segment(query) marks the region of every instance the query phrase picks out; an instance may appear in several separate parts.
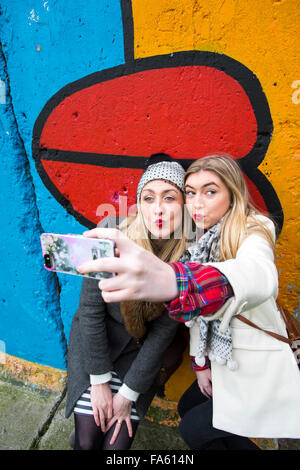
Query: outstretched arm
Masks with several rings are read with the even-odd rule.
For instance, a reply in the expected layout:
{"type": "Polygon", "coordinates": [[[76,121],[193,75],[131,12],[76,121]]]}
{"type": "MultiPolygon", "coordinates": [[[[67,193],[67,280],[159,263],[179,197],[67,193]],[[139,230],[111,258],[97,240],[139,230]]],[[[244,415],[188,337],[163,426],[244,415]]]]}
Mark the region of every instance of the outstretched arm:
{"type": "Polygon", "coordinates": [[[103,299],[107,302],[118,302],[126,300],[145,300],[157,302],[174,302],[167,307],[170,313],[174,312],[173,318],[180,321],[186,321],[196,315],[201,314],[209,314],[216,311],[232,294],[229,284],[225,276],[221,275],[217,269],[197,263],[190,263],[186,265],[179,263],[165,263],[153,254],[137,245],[119,230],[97,228],[85,233],[85,236],[93,238],[108,238],[115,241],[118,258],[103,258],[85,263],[78,268],[79,272],[84,273],[102,271],[114,272],[118,275],[108,279],[104,279],[99,282],[99,287],[102,291],[103,299]],[[175,313],[181,311],[182,308],[186,315],[190,312],[190,317],[181,318],[175,313]]]}
{"type": "Polygon", "coordinates": [[[161,260],[153,254],[139,246],[131,240],[118,229],[97,228],[84,233],[84,235],[90,238],[107,238],[113,240],[116,245],[117,252],[119,256],[114,258],[103,258],[87,262],[78,267],[78,271],[82,273],[105,271],[119,274],[114,277],[106,279],[102,279],[99,283],[103,298],[107,302],[118,302],[126,300],[145,300],[157,302],[169,301],[175,298],[178,293],[175,273],[171,266],[161,260]]]}

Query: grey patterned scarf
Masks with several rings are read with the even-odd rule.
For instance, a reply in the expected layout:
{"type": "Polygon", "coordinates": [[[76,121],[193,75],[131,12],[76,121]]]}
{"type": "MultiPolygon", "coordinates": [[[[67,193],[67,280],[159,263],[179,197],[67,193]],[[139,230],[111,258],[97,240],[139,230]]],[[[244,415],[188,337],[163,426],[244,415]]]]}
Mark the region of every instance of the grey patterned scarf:
{"type": "MultiPolygon", "coordinates": [[[[237,368],[237,364],[232,357],[232,343],[230,326],[223,334],[219,330],[221,320],[218,318],[212,319],[216,316],[209,316],[210,318],[203,316],[199,316],[185,323],[189,328],[197,322],[200,328],[200,335],[195,362],[200,366],[204,366],[205,362],[205,356],[208,355],[209,359],[222,365],[226,364],[229,369],[234,370],[237,368]]],[[[222,219],[218,223],[213,226],[199,238],[200,239],[186,250],[190,253],[189,262],[195,262],[204,263],[215,262],[219,260],[220,236],[222,219]]],[[[187,262],[187,255],[184,261],[187,262]]]]}

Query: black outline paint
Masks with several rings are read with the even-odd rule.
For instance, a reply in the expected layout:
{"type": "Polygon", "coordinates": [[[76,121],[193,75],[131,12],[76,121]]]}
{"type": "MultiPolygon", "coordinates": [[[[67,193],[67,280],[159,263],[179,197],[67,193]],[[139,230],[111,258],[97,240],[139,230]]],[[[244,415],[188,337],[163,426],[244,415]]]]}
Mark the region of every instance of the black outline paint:
{"type": "Polygon", "coordinates": [[[123,25],[124,57],[126,63],[130,61],[134,60],[134,26],[133,21],[132,4],[131,0],[121,0],[122,21],[123,25]]]}
{"type": "MultiPolygon", "coordinates": [[[[33,131],[33,140],[32,149],[37,169],[45,185],[58,201],[82,224],[90,228],[95,225],[75,211],[70,202],[62,196],[50,179],[44,169],[40,159],[60,161],[71,161],[75,163],[96,164],[106,167],[144,168],[146,156],[140,157],[90,154],[60,151],[53,149],[40,149],[39,144],[42,130],[52,110],[61,102],[73,93],[102,82],[148,70],[196,65],[211,67],[224,72],[238,82],[249,98],[257,121],[257,140],[249,153],[238,160],[244,172],[255,185],[262,196],[269,212],[276,220],[280,232],[283,222],[283,214],[280,202],[270,182],[257,168],[264,158],[272,136],[273,125],[268,103],[259,81],[255,75],[244,65],[225,55],[206,51],[186,51],[138,59],[129,62],[115,67],[96,72],[69,84],[56,93],[46,104],[37,119],[33,131]]],[[[177,159],[185,166],[195,159],[190,160],[184,159],[177,159]]]]}
{"type": "MultiPolygon", "coordinates": [[[[39,139],[43,128],[50,114],[55,107],[66,98],[72,94],[101,82],[109,81],[127,75],[129,75],[148,70],[188,66],[194,65],[212,67],[224,72],[238,82],[244,90],[250,100],[257,122],[257,139],[252,149],[243,159],[244,163],[249,160],[257,166],[261,163],[266,153],[272,134],[273,126],[268,103],[258,80],[252,72],[242,64],[227,56],[215,53],[203,51],[187,51],[135,60],[131,62],[97,72],[69,84],[56,93],[46,104],[36,121],[33,132],[33,144],[34,156],[39,149],[39,139]]],[[[124,166],[127,166],[126,156],[124,156],[124,166]]]]}

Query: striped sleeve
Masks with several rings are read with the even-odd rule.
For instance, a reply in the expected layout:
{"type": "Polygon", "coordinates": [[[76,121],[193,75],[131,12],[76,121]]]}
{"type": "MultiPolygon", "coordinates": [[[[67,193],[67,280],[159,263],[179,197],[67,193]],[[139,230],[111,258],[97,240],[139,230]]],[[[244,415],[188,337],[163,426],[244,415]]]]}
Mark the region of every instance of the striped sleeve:
{"type": "Polygon", "coordinates": [[[165,304],[171,318],[181,322],[186,322],[199,315],[209,315],[215,313],[225,302],[229,298],[234,295],[233,290],[227,278],[222,273],[212,266],[206,265],[202,265],[198,263],[178,263],[169,263],[175,272],[179,296],[175,299],[165,304]]]}

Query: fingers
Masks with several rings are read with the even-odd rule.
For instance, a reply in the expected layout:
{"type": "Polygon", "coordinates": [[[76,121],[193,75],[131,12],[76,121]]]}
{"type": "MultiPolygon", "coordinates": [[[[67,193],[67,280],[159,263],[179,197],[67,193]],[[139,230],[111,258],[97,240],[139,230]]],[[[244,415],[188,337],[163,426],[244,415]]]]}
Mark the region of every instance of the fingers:
{"type": "Polygon", "coordinates": [[[107,228],[96,228],[89,231],[85,231],[82,235],[88,238],[98,238],[109,239],[113,240],[117,244],[118,244],[124,239],[126,239],[126,237],[119,229],[107,228]]]}
{"type": "Polygon", "coordinates": [[[212,396],[212,388],[210,384],[206,389],[206,392],[209,398],[213,397],[212,396]]]}
{"type": "Polygon", "coordinates": [[[104,228],[98,227],[93,229],[82,232],[84,236],[90,238],[109,238],[113,239],[119,236],[120,230],[115,228],[104,228]]]}
{"type": "Polygon", "coordinates": [[[204,387],[200,387],[200,389],[203,395],[204,395],[208,398],[210,398],[210,395],[209,394],[204,387]]]}
{"type": "Polygon", "coordinates": [[[106,421],[110,421],[111,420],[113,415],[112,410],[112,406],[108,406],[108,407],[105,413],[100,407],[99,410],[96,406],[92,406],[94,418],[96,425],[101,427],[101,429],[103,433],[107,431],[109,429],[106,425],[106,421]]]}
{"type": "Polygon", "coordinates": [[[208,386],[199,385],[199,387],[203,395],[204,395],[208,398],[211,398],[212,396],[212,388],[209,384],[208,386]]]}
{"type": "MultiPolygon", "coordinates": [[[[137,297],[133,295],[131,291],[128,289],[120,289],[122,290],[110,291],[102,291],[102,296],[103,300],[107,303],[111,303],[124,301],[130,299],[137,299],[137,297]]],[[[100,284],[99,282],[99,286],[100,288],[100,284]]]]}
{"type": "Polygon", "coordinates": [[[117,420],[118,418],[114,416],[113,415],[110,421],[108,421],[106,428],[106,432],[110,429],[117,420]]]}
{"type": "Polygon", "coordinates": [[[86,231],[82,234],[86,237],[91,238],[101,238],[113,240],[115,243],[115,250],[118,250],[119,254],[131,251],[134,247],[138,248],[138,246],[124,234],[121,230],[117,229],[103,228],[96,228],[89,231],[86,231]]]}
{"type": "Polygon", "coordinates": [[[102,411],[101,409],[100,414],[100,426],[103,433],[106,431],[105,415],[102,411]]]}
{"type": "Polygon", "coordinates": [[[101,431],[104,433],[106,430],[105,420],[105,416],[102,409],[101,408],[99,409],[95,407],[93,407],[93,412],[94,418],[96,425],[101,427],[101,431]]]}
{"type": "Polygon", "coordinates": [[[112,405],[109,405],[107,411],[107,419],[108,421],[112,419],[113,414],[113,410],[112,405]]]}
{"type": "MultiPolygon", "coordinates": [[[[125,421],[119,420],[117,420],[114,432],[110,441],[110,445],[113,445],[116,440],[119,433],[124,422],[125,421]]],[[[127,426],[128,432],[129,437],[132,437],[133,433],[132,430],[132,426],[130,417],[126,417],[125,420],[127,426]]],[[[112,426],[113,422],[112,422],[108,428],[107,426],[107,430],[112,426]]]]}
{"type": "Polygon", "coordinates": [[[198,384],[201,392],[204,396],[208,397],[206,391],[204,387],[198,384]]]}
{"type": "Polygon", "coordinates": [[[95,422],[97,426],[100,426],[100,422],[98,409],[92,405],[93,413],[95,422]]]}
{"type": "Polygon", "coordinates": [[[121,420],[117,420],[114,431],[112,437],[110,441],[110,445],[113,445],[115,441],[116,440],[119,433],[122,425],[122,421],[121,420]]]}
{"type": "Polygon", "coordinates": [[[130,417],[127,417],[125,421],[126,421],[128,431],[129,437],[132,437],[132,426],[130,417]]]}
{"type": "MultiPolygon", "coordinates": [[[[207,398],[211,398],[212,396],[212,384],[210,378],[208,378],[204,380],[198,380],[198,385],[202,394],[206,396],[207,398]]],[[[206,373],[210,372],[211,371],[207,370],[206,373]]]]}
{"type": "Polygon", "coordinates": [[[121,273],[116,276],[110,278],[102,279],[99,282],[99,288],[102,290],[106,291],[110,291],[119,290],[123,288],[128,288],[128,276],[124,275],[124,273],[121,273]]]}
{"type": "Polygon", "coordinates": [[[122,261],[118,258],[110,257],[105,258],[101,258],[83,263],[77,267],[78,272],[84,274],[92,272],[112,272],[110,273],[120,272],[125,270],[122,265],[122,261]]]}

